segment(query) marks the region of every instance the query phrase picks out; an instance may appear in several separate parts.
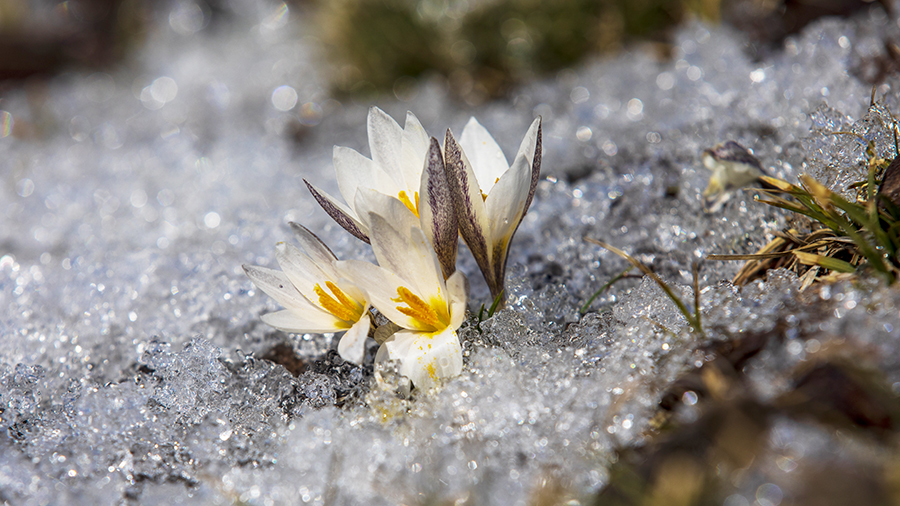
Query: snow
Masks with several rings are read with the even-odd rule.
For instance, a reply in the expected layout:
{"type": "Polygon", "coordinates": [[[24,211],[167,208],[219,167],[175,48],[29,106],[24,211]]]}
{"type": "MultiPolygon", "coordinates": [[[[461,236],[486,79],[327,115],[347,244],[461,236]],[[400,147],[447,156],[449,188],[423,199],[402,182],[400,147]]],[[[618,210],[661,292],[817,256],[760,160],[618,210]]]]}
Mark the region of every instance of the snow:
{"type": "MultiPolygon", "coordinates": [[[[859,174],[836,169],[863,166],[866,145],[834,130],[852,130],[875,142],[878,155],[894,157],[884,108],[868,109],[872,86],[858,78],[885,38],[900,34],[878,5],[854,18],[819,20],[760,62],[748,59],[742,33],[696,22],[678,30],[672,61],[661,62],[639,50],[591,62],[517,89],[512,99],[470,107],[453,102],[436,82],[424,82],[409,102],[386,97],[376,104],[397,118],[412,109],[434,137],[450,127],[456,133],[475,114],[510,156],[535,115],[544,118],[544,179],[511,248],[507,307],[476,327],[474,315],[462,330],[466,361],[463,374],[435,391],[398,396],[396,375],[343,363],[332,351],[332,336],[287,335],[262,325],[258,316],[278,307],[244,277],[241,264],[274,265],[274,244],[291,238],[287,222],[298,221],[321,236],[340,258],[372,258],[368,248],[331,223],[304,188],[303,177],[333,193],[332,145],[365,149],[366,104],[330,99],[304,13],[291,11],[289,24],[265,10],[249,12],[226,30],[202,29],[188,3],[177,3],[160,15],[134,63],[103,73],[67,72],[42,85],[25,83],[5,96],[0,108],[12,114],[17,133],[0,139],[0,417],[7,432],[0,442],[0,498],[15,504],[425,504],[529,504],[541,482],[556,480],[577,505],[606,484],[617,449],[644,442],[661,396],[676,377],[706,360],[703,346],[737,334],[766,332],[785,324],[799,337],[772,344],[745,369],[754,392],[768,399],[789,388],[784,372],[832,344],[867,348],[892,385],[900,385],[900,296],[875,282],[845,283],[803,294],[794,275],[779,271],[739,289],[729,283],[739,263],[704,261],[700,281],[705,338],[691,333],[686,321],[651,279],[624,279],[600,296],[582,318],[577,308],[627,264],[583,239],[591,236],[626,250],[653,268],[691,302],[691,263],[711,253],[753,253],[787,223],[784,213],[753,202],[751,192],[739,192],[719,215],[703,213],[700,195],[709,176],[699,163],[702,150],[730,138],[751,149],[772,172],[791,181],[806,171],[838,188],[859,174]],[[297,377],[263,357],[285,342],[301,360],[297,377]]],[[[810,458],[839,453],[829,433],[785,419],[773,431],[772,449],[789,439],[810,458]]],[[[490,298],[473,260],[462,247],[459,266],[472,281],[472,313],[490,298]]],[[[899,112],[894,76],[875,90],[892,109],[899,112]]],[[[761,484],[746,483],[747,498],[761,484]]]]}

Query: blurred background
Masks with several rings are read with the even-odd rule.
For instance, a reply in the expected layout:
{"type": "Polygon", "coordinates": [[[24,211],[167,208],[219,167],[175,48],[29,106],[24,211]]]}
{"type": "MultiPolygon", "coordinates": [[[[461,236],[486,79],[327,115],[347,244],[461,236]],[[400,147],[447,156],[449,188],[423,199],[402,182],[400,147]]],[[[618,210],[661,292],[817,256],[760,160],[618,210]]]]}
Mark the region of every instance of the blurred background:
{"type": "MultiPolygon", "coordinates": [[[[225,31],[251,17],[266,16],[263,24],[296,23],[299,37],[314,38],[330,94],[337,99],[352,97],[369,101],[388,94],[402,100],[414,93],[419,79],[442,81],[447,93],[471,105],[508,95],[514,85],[567,68],[592,55],[615,53],[625,47],[639,47],[665,61],[670,55],[669,37],[679,24],[691,19],[724,23],[747,33],[751,44],[747,49],[758,58],[812,21],[823,16],[848,15],[872,3],[861,0],[453,0],[294,0],[286,2],[235,0],[180,0],[176,1],[122,0],[0,0],[0,94],[23,83],[36,82],[61,72],[80,69],[108,70],[135,65],[134,55],[167,17],[169,27],[182,36],[225,31]]],[[[870,76],[873,81],[896,69],[900,53],[895,45],[888,49],[893,60],[870,76]]]]}

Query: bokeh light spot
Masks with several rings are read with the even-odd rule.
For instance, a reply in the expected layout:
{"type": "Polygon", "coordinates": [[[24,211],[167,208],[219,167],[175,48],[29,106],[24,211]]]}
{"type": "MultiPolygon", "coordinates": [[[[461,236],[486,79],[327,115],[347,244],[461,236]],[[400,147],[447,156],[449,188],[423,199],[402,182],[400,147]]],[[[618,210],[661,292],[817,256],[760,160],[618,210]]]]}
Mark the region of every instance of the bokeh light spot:
{"type": "Polygon", "coordinates": [[[12,134],[14,124],[14,120],[12,114],[6,111],[0,110],[0,138],[4,138],[12,134]]]}
{"type": "Polygon", "coordinates": [[[283,111],[288,111],[294,108],[298,101],[298,95],[296,91],[293,87],[286,85],[282,85],[274,90],[271,97],[271,101],[276,110],[283,111]]]}

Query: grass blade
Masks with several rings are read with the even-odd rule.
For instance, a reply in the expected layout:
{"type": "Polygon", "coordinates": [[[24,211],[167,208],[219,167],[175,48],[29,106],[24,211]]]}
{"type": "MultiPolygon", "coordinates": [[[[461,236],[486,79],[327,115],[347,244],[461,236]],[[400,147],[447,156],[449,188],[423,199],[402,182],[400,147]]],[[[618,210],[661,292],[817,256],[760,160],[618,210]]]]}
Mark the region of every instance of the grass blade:
{"type": "Polygon", "coordinates": [[[627,275],[635,266],[631,265],[623,271],[609,280],[584,303],[579,310],[579,314],[584,315],[594,300],[618,281],[626,277],[627,275]]]}
{"type": "MultiPolygon", "coordinates": [[[[860,227],[871,231],[875,237],[877,243],[883,247],[892,255],[896,252],[895,246],[889,239],[887,235],[881,226],[877,214],[873,215],[865,208],[861,205],[849,202],[844,199],[837,194],[833,194],[831,199],[834,204],[846,213],[848,217],[856,223],[860,227]]],[[[878,210],[873,208],[876,214],[878,210]]],[[[872,203],[874,206],[874,199],[872,203]]]]}
{"type": "Polygon", "coordinates": [[[501,291],[494,300],[488,311],[488,316],[489,318],[493,316],[500,303],[503,299],[505,290],[501,290],[501,291]]]}
{"type": "Polygon", "coordinates": [[[648,267],[624,251],[601,241],[591,238],[585,238],[586,241],[597,245],[615,254],[628,261],[656,283],[663,290],[666,295],[676,306],[688,322],[694,332],[704,335],[699,318],[692,314],[684,303],[674,292],[669,285],[662,280],[659,276],[648,267]]]}
{"type": "Polygon", "coordinates": [[[820,210],[819,206],[813,203],[811,198],[803,199],[816,209],[814,209],[772,196],[773,200],[768,200],[758,199],[759,202],[790,211],[795,213],[804,215],[812,219],[821,223],[829,228],[836,229],[839,225],[827,215],[820,210]]]}
{"type": "Polygon", "coordinates": [[[836,272],[851,273],[856,271],[856,267],[847,262],[831,257],[809,253],[798,251],[793,251],[794,255],[801,264],[812,266],[819,266],[836,272]]]}

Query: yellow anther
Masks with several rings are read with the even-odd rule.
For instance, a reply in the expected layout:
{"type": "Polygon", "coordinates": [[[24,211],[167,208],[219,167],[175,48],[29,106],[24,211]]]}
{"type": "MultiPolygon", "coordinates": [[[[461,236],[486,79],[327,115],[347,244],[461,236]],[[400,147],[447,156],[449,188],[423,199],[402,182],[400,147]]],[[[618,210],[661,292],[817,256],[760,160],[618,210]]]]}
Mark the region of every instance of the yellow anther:
{"type": "Polygon", "coordinates": [[[406,288],[401,286],[397,288],[398,298],[391,298],[395,302],[402,303],[407,307],[397,306],[397,310],[406,315],[414,319],[425,326],[437,329],[446,326],[447,322],[443,322],[434,308],[424,302],[423,300],[406,288]]]}
{"type": "Polygon", "coordinates": [[[318,296],[320,306],[339,319],[348,322],[354,323],[360,320],[363,314],[363,307],[355,301],[347,296],[337,285],[330,281],[326,281],[326,286],[332,294],[327,293],[319,284],[315,284],[314,291],[318,296]]]}
{"type": "Polygon", "coordinates": [[[327,280],[326,285],[328,288],[342,305],[348,308],[353,308],[361,317],[363,308],[354,300],[349,297],[334,283],[327,280]]]}
{"type": "Polygon", "coordinates": [[[414,193],[414,198],[415,204],[409,198],[409,197],[405,191],[400,191],[398,195],[398,199],[411,211],[418,217],[419,215],[418,209],[419,207],[419,193],[417,192],[414,193]]]}
{"type": "MultiPolygon", "coordinates": [[[[484,202],[487,199],[488,195],[486,194],[482,191],[481,194],[484,202]]],[[[496,178],[494,184],[495,184],[500,181],[500,177],[496,178]]]]}

